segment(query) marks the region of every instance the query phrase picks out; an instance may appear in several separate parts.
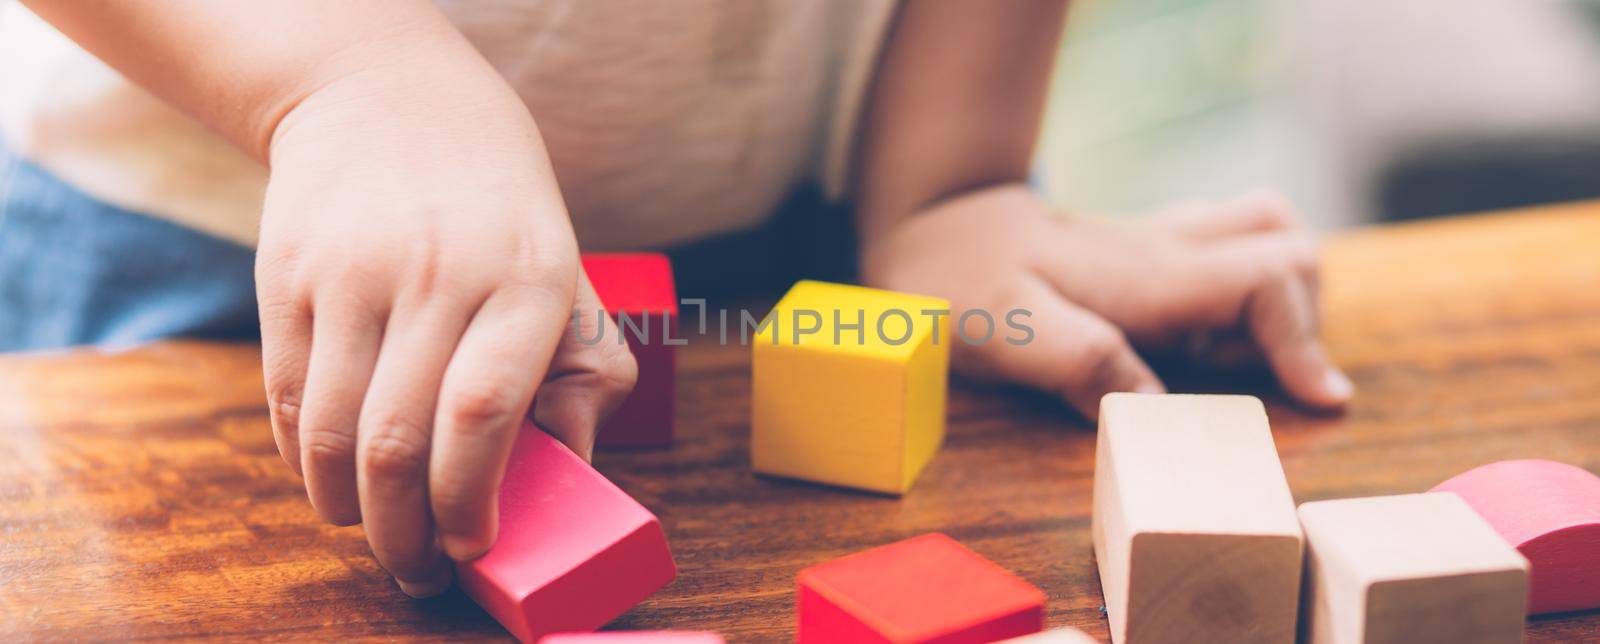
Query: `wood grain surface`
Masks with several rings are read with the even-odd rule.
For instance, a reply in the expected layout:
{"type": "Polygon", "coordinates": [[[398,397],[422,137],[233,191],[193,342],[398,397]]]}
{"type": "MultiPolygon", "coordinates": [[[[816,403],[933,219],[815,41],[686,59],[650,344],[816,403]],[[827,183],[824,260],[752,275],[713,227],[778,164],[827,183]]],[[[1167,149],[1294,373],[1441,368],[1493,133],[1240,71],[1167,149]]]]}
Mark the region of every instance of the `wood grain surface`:
{"type": "MultiPolygon", "coordinates": [[[[258,351],[254,345],[165,343],[120,353],[84,351],[0,357],[0,641],[127,638],[344,639],[506,639],[505,632],[459,593],[419,602],[402,595],[370,557],[360,529],[319,525],[300,484],[275,453],[263,400],[258,351]]],[[[1600,469],[1600,205],[1579,205],[1344,233],[1329,242],[1324,277],[1325,337],[1360,389],[1353,405],[1341,415],[1312,415],[1292,408],[1260,374],[1221,375],[1166,369],[1174,390],[1260,394],[1264,398],[1296,501],[1421,491],[1473,466],[1509,458],[1548,458],[1600,469]]],[[[1027,392],[957,383],[951,394],[948,442],[910,493],[899,499],[759,478],[748,467],[749,349],[695,341],[679,354],[679,444],[671,451],[600,454],[597,466],[662,518],[681,568],[678,580],[616,622],[618,628],[712,628],[736,642],[791,639],[796,574],[804,566],[927,531],[943,531],[1046,590],[1049,626],[1077,626],[1104,640],[1108,632],[1088,536],[1094,436],[1089,426],[1058,403],[1027,392]]],[[[1529,624],[1530,642],[1600,638],[1600,612],[1541,618],[1529,624]]]]}

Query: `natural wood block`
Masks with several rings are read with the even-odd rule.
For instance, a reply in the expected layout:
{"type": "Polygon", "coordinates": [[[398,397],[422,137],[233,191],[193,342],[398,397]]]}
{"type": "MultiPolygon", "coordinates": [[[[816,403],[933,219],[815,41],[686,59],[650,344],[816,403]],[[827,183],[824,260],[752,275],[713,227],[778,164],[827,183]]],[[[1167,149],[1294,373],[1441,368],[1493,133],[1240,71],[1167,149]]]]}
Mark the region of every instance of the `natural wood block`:
{"type": "Polygon", "coordinates": [[[1290,642],[1294,640],[1303,538],[1261,401],[1249,396],[1162,395],[1114,393],[1102,398],[1096,453],[1091,532],[1114,643],[1219,641],[1223,642],[1290,642]]]}
{"type": "Polygon", "coordinates": [[[539,640],[539,644],[724,644],[725,640],[718,634],[710,632],[686,631],[610,631],[608,632],[576,633],[563,633],[548,635],[539,640]]]}
{"type": "Polygon", "coordinates": [[[1065,627],[1004,640],[1004,644],[1099,644],[1097,640],[1082,631],[1072,628],[1065,627]]]}
{"type": "Polygon", "coordinates": [[[798,577],[798,639],[799,644],[849,642],[924,643],[954,644],[988,642],[1035,632],[1042,627],[1045,596],[1040,590],[943,534],[931,533],[861,552],[802,570],[798,577]]]}
{"type": "Polygon", "coordinates": [[[1521,642],[1528,585],[1528,564],[1457,496],[1446,494],[1414,494],[1305,503],[1298,509],[1308,546],[1302,631],[1310,644],[1358,642],[1408,644],[1430,642],[1453,644],[1521,642]]]}
{"type": "Polygon", "coordinates": [[[752,465],[760,473],[893,494],[906,492],[943,442],[950,334],[948,315],[935,320],[922,311],[949,311],[945,300],[846,285],[804,281],[797,283],[774,308],[765,327],[753,339],[752,465]],[[860,329],[846,328],[861,321],[860,329]]]}
{"type": "Polygon", "coordinates": [[[1489,464],[1467,471],[1436,486],[1434,492],[1452,492],[1460,497],[1531,563],[1529,615],[1600,608],[1600,477],[1577,466],[1546,460],[1514,460],[1489,464]]]}
{"type": "Polygon", "coordinates": [[[653,515],[561,443],[526,421],[516,439],[499,493],[499,532],[496,543],[483,557],[456,566],[460,587],[521,641],[530,642],[551,632],[593,630],[612,620],[670,581],[677,573],[663,531],[653,515]]]}
{"type": "MultiPolygon", "coordinates": [[[[602,448],[640,448],[669,446],[673,438],[676,393],[675,380],[676,343],[680,341],[678,300],[670,262],[665,255],[653,253],[589,253],[582,256],[583,268],[607,312],[616,321],[623,338],[605,336],[601,341],[616,342],[625,338],[638,364],[637,384],[627,399],[602,425],[596,437],[596,446],[602,448]],[[631,321],[632,327],[622,325],[631,321]]],[[[580,315],[596,315],[595,311],[579,311],[580,315]]]]}

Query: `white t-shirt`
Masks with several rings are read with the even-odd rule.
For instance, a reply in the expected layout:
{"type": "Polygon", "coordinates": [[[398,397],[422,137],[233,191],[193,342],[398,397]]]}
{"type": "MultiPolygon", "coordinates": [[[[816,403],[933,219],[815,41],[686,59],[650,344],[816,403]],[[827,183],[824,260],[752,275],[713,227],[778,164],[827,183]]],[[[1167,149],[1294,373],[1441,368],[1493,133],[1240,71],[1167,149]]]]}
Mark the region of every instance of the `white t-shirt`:
{"type": "MultiPolygon", "coordinates": [[[[583,248],[593,250],[639,248],[666,245],[756,225],[801,183],[818,180],[833,198],[842,193],[857,119],[896,0],[674,0],[437,0],[438,5],[518,92],[539,124],[583,248]]],[[[246,245],[255,244],[267,171],[211,131],[121,77],[17,4],[0,1],[0,135],[15,152],[89,195],[117,206],[168,220],[246,245]]]]}

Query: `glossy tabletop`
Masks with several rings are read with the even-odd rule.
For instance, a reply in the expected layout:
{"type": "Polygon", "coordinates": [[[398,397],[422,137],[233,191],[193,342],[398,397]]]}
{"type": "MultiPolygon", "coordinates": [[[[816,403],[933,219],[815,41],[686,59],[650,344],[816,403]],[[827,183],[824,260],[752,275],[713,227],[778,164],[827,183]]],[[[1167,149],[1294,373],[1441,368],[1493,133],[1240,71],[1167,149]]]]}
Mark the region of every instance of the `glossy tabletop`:
{"type": "MultiPolygon", "coordinates": [[[[0,357],[0,640],[210,637],[304,639],[506,639],[504,631],[458,592],[423,602],[404,597],[369,556],[360,528],[320,525],[298,480],[276,455],[264,404],[257,346],[174,342],[115,353],[80,351],[0,357]]],[[[1259,394],[1267,401],[1280,455],[1297,501],[1421,491],[1473,466],[1510,458],[1549,458],[1600,471],[1600,203],[1360,230],[1330,238],[1323,273],[1324,339],[1359,387],[1356,400],[1343,415],[1313,415],[1289,406],[1266,377],[1167,371],[1173,390],[1259,394]]],[[[951,391],[948,441],[911,492],[899,499],[759,478],[748,467],[749,348],[692,340],[679,354],[678,445],[669,451],[601,453],[596,466],[661,517],[680,565],[679,579],[617,621],[615,627],[714,629],[736,642],[792,639],[796,573],[804,566],[928,531],[943,531],[1047,592],[1049,626],[1074,625],[1103,639],[1108,635],[1088,533],[1094,438],[1091,426],[1057,402],[1026,392],[957,382],[951,391]]],[[[1600,638],[1600,612],[1533,620],[1529,641],[1600,638]]]]}

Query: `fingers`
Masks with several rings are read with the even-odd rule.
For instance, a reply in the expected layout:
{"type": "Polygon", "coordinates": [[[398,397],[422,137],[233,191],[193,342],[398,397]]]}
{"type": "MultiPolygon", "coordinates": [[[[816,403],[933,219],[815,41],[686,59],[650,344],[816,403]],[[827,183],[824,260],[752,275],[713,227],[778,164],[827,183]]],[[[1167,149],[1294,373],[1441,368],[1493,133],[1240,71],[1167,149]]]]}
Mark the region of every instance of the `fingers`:
{"type": "Polygon", "coordinates": [[[1033,339],[1026,345],[1012,345],[999,338],[977,346],[956,345],[958,352],[972,354],[980,370],[1058,394],[1089,419],[1097,417],[1100,399],[1107,393],[1125,391],[1160,393],[1165,391],[1164,386],[1115,326],[1103,319],[1070,303],[1041,279],[1027,279],[1010,298],[1006,310],[1021,308],[1031,312],[1027,322],[1035,331],[1033,339]]]}
{"type": "Polygon", "coordinates": [[[1154,222],[1192,241],[1214,241],[1249,234],[1286,230],[1299,227],[1299,215],[1291,203],[1278,192],[1267,190],[1255,190],[1219,202],[1209,203],[1195,202],[1176,205],[1155,216],[1154,222]]]}
{"type": "Polygon", "coordinates": [[[452,559],[472,559],[490,548],[497,533],[498,488],[512,442],[566,328],[571,305],[571,290],[562,293],[539,286],[505,287],[490,296],[470,322],[444,372],[434,422],[433,451],[429,466],[429,497],[441,545],[452,559]]]}
{"type": "Polygon", "coordinates": [[[263,366],[268,408],[276,445],[282,458],[297,475],[302,473],[299,434],[301,411],[311,347],[311,315],[309,307],[302,302],[276,294],[258,279],[258,283],[263,284],[258,302],[260,313],[263,366]]]}
{"type": "Polygon", "coordinates": [[[324,519],[337,525],[352,525],[361,521],[355,471],[356,430],[363,399],[377,359],[382,332],[382,321],[378,315],[360,310],[352,306],[338,304],[318,308],[314,316],[311,350],[305,379],[304,402],[300,411],[300,458],[308,494],[313,506],[324,519]]]}
{"type": "MultiPolygon", "coordinates": [[[[534,413],[535,422],[586,460],[590,460],[599,423],[622,403],[633,389],[637,376],[637,364],[614,321],[606,313],[586,277],[580,280],[574,307],[577,329],[564,333],[545,380],[540,386],[534,413]],[[585,342],[580,339],[600,338],[595,342],[585,342]]],[[[652,315],[652,330],[660,329],[665,319],[652,315]]],[[[651,342],[662,342],[666,334],[657,332],[645,340],[651,342]]]]}
{"type": "Polygon", "coordinates": [[[1199,263],[1188,272],[1190,277],[1176,286],[1193,295],[1185,305],[1190,325],[1215,328],[1244,324],[1287,393],[1304,403],[1319,407],[1336,407],[1345,403],[1353,394],[1353,384],[1330,362],[1318,339],[1318,311],[1315,291],[1317,264],[1315,245],[1305,236],[1290,231],[1245,237],[1210,246],[1197,253],[1199,263]]]}
{"type": "Polygon", "coordinates": [[[375,556],[409,596],[417,597],[433,596],[449,588],[452,571],[436,544],[428,498],[427,473],[435,408],[443,373],[461,337],[471,307],[434,307],[408,313],[398,308],[384,337],[382,349],[361,411],[356,456],[357,481],[365,533],[375,556]]]}
{"type": "Polygon", "coordinates": [[[1317,322],[1309,291],[1302,281],[1290,275],[1279,274],[1261,284],[1249,299],[1246,315],[1250,329],[1273,371],[1286,391],[1301,402],[1323,408],[1338,407],[1347,402],[1353,394],[1353,383],[1333,365],[1322,348],[1317,336],[1317,322]]]}

